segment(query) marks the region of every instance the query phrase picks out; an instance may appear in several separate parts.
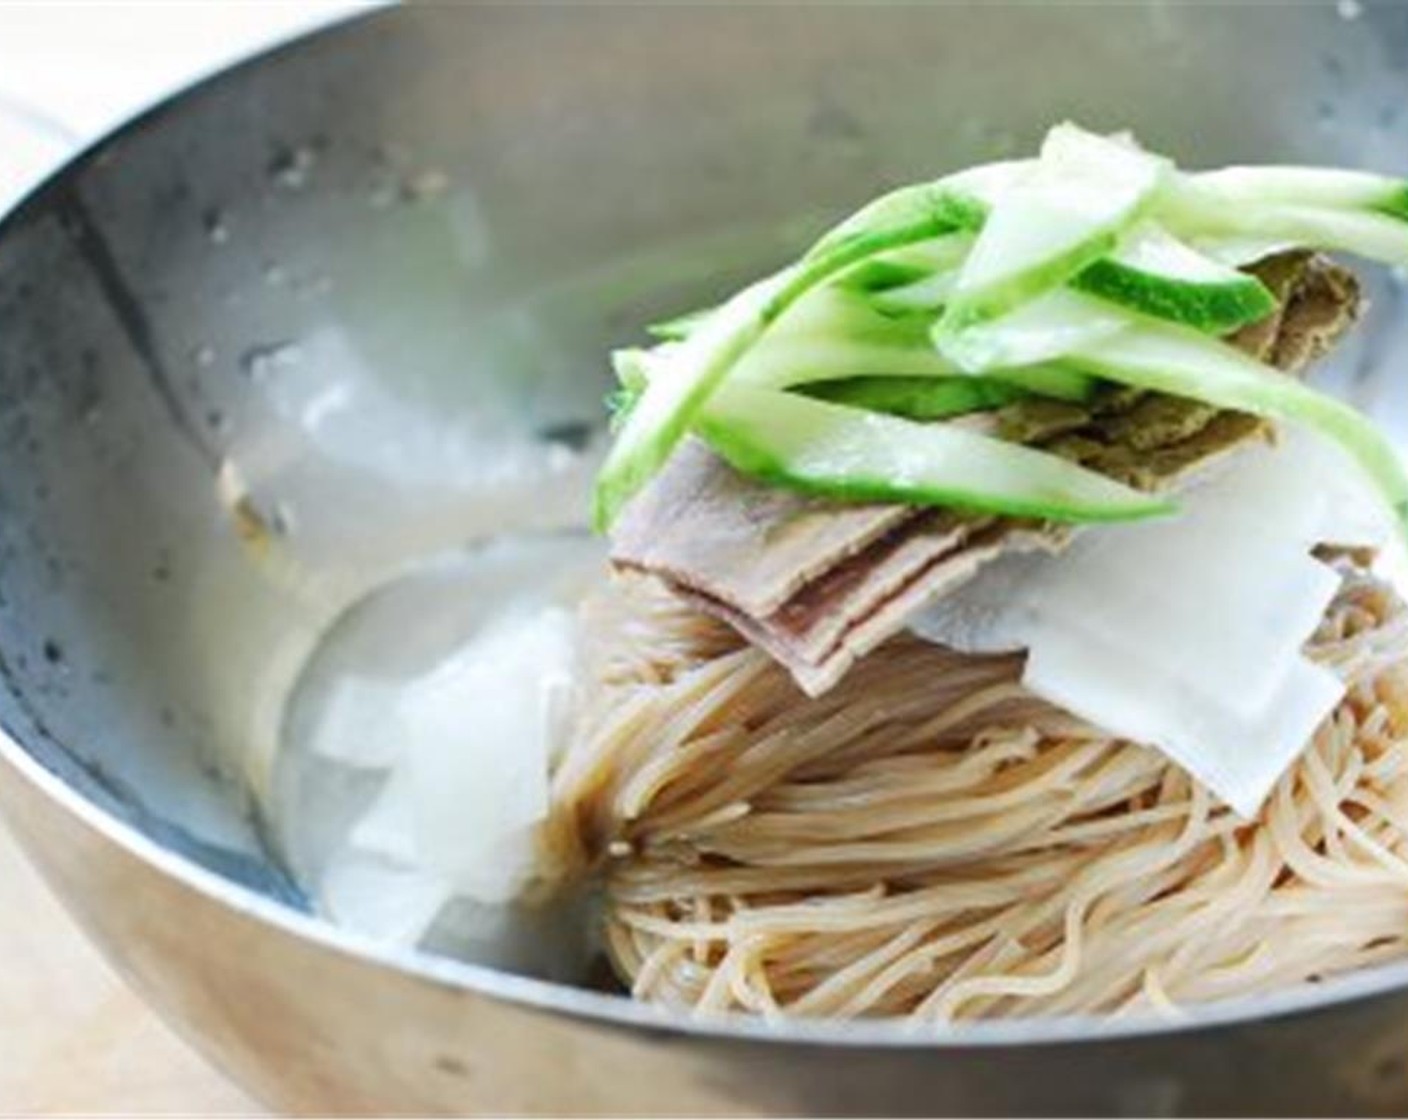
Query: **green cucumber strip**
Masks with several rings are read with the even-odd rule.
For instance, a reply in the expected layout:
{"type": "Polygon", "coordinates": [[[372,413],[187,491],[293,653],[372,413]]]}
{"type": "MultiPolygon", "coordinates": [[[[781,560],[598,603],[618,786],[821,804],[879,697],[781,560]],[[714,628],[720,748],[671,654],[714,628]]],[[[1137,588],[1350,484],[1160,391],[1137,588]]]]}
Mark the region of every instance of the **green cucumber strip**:
{"type": "Polygon", "coordinates": [[[963,263],[976,241],[976,232],[983,222],[979,221],[972,231],[957,233],[929,241],[918,243],[885,255],[882,259],[914,270],[917,278],[921,275],[956,269],[963,263]]]}
{"type": "MultiPolygon", "coordinates": [[[[885,195],[831,229],[794,266],[733,296],[720,308],[656,326],[672,340],[652,351],[625,352],[614,361],[627,391],[636,395],[598,479],[593,511],[597,528],[607,528],[623,504],[654,475],[723,384],[804,296],[849,279],[872,304],[874,322],[853,338],[849,319],[822,330],[795,328],[750,375],[766,385],[876,374],[946,377],[959,366],[967,375],[1046,367],[1065,354],[1077,355],[1087,373],[1108,376],[1112,354],[1130,358],[1119,379],[1158,378],[1164,386],[1179,373],[1137,362],[1140,339],[1162,329],[1216,346],[1195,330],[1220,333],[1254,317],[1266,298],[1259,286],[1218,272],[1218,265],[1262,245],[1344,250],[1392,264],[1408,264],[1408,181],[1379,176],[1301,168],[1236,168],[1193,175],[1171,175],[1168,161],[1066,124],[1049,132],[1039,160],[989,165],[885,195]],[[1145,212],[1153,213],[1175,236],[1219,249],[1194,264],[1195,249],[1152,251],[1126,234],[1145,212]],[[923,244],[963,240],[977,237],[955,277],[940,266],[921,276],[923,244]],[[915,334],[938,314],[928,355],[915,334]],[[1120,317],[1114,300],[1157,318],[1120,317]]],[[[1336,437],[1359,456],[1404,518],[1403,466],[1359,414],[1242,359],[1277,386],[1277,396],[1260,401],[1265,414],[1299,418],[1336,437]]],[[[1215,364],[1214,390],[1253,395],[1254,383],[1215,364]]],[[[1225,407],[1257,408],[1244,400],[1225,407]]]]}
{"type": "Polygon", "coordinates": [[[1169,169],[1168,161],[1066,124],[1050,130],[1038,162],[1028,176],[1001,193],[961,271],[941,320],[941,332],[950,335],[1003,315],[1058,286],[1115,249],[1121,236],[1150,202],[1169,169]]]}
{"type": "Polygon", "coordinates": [[[885,501],[1072,522],[1122,521],[1167,514],[1175,508],[1167,500],[1139,492],[1056,456],[975,433],[953,424],[925,424],[780,392],[728,384],[721,388],[701,415],[697,430],[735,469],[770,484],[847,501],[885,501]]]}
{"type": "Polygon", "coordinates": [[[654,365],[660,361],[664,352],[658,349],[650,350],[639,348],[623,348],[612,351],[610,358],[613,370],[620,386],[637,394],[644,391],[646,385],[652,377],[654,365]]]}
{"type": "Polygon", "coordinates": [[[1372,208],[1378,212],[1401,220],[1408,221],[1408,182],[1400,182],[1397,191],[1382,200],[1372,208]]]}
{"type": "Polygon", "coordinates": [[[963,374],[961,370],[927,344],[914,344],[852,341],[843,336],[836,338],[771,340],[751,351],[739,362],[731,380],[757,388],[781,388],[868,375],[890,375],[912,377],[946,377],[963,374]]]}
{"type": "Polygon", "coordinates": [[[593,497],[593,522],[598,531],[605,531],[628,500],[654,476],[692,425],[697,415],[736,363],[774,321],[805,294],[849,268],[872,256],[975,226],[986,211],[982,201],[934,183],[896,210],[878,210],[871,225],[850,219],[822,240],[797,264],[735,295],[702,321],[682,342],[661,376],[653,377],[621,428],[598,475],[593,497]]]}
{"type": "Polygon", "coordinates": [[[1154,317],[1184,324],[1205,333],[1219,336],[1266,317],[1277,309],[1275,297],[1258,278],[1222,264],[1190,248],[1150,222],[1135,228],[1113,255],[1088,266],[1070,281],[1074,288],[1154,317]]]}
{"type": "Polygon", "coordinates": [[[1286,243],[1307,249],[1348,252],[1390,265],[1408,265],[1408,222],[1375,211],[1326,208],[1274,203],[1239,206],[1221,206],[1171,208],[1161,211],[1160,218],[1179,235],[1254,238],[1286,243]]]}
{"type": "Polygon", "coordinates": [[[996,371],[989,379],[1004,382],[1020,389],[1026,394],[1053,398],[1075,403],[1090,401],[1099,385],[1099,379],[1084,371],[1066,363],[1053,361],[1029,366],[1008,368],[996,371]]]}
{"type": "MultiPolygon", "coordinates": [[[[1071,287],[1146,314],[1195,327],[1205,333],[1221,335],[1263,318],[1275,310],[1275,299],[1271,292],[1255,277],[1189,247],[1151,223],[1143,223],[1110,255],[1088,266],[1069,281],[1071,287]]],[[[875,292],[870,298],[874,306],[887,313],[941,312],[953,292],[957,271],[936,271],[915,282],[875,292]]],[[[1238,264],[1267,255],[1274,249],[1258,242],[1261,251],[1242,256],[1238,264]]]]}
{"type": "Polygon", "coordinates": [[[997,408],[1023,397],[1042,396],[1078,403],[1091,400],[1100,381],[1081,370],[1054,364],[1002,371],[992,376],[860,376],[798,385],[795,390],[810,397],[918,421],[930,421],[997,408]]]}
{"type": "MultiPolygon", "coordinates": [[[[729,380],[754,387],[779,389],[863,378],[948,379],[963,372],[934,348],[930,340],[931,320],[914,317],[895,319],[876,311],[870,301],[837,288],[822,286],[798,301],[734,366],[729,380]]],[[[1087,374],[1053,363],[997,370],[994,377],[1034,393],[1074,401],[1088,400],[1095,381],[1087,374]]],[[[658,370],[671,363],[681,344],[665,343],[650,350],[624,349],[611,354],[621,385],[641,391],[658,370]]],[[[1119,317],[1114,324],[1122,327],[1126,321],[1119,317]]]]}
{"type": "Polygon", "coordinates": [[[682,341],[697,327],[702,320],[712,313],[713,308],[705,308],[685,313],[665,320],[650,324],[645,328],[648,335],[663,341],[682,341]]]}
{"type": "Polygon", "coordinates": [[[1401,530],[1408,541],[1408,472],[1393,445],[1368,418],[1352,408],[1252,359],[1230,345],[1178,326],[1148,320],[1085,350],[1070,353],[1068,360],[1089,371],[1112,381],[1199,400],[1213,405],[1276,419],[1298,422],[1341,445],[1361,466],[1396,517],[1401,530]]]}
{"type": "Polygon", "coordinates": [[[865,298],[841,289],[822,286],[797,302],[737,363],[730,378],[759,387],[784,388],[793,385],[865,375],[948,376],[960,372],[932,346],[928,335],[933,317],[891,317],[874,308],[865,298]]]}
{"type": "MultiPolygon", "coordinates": [[[[754,387],[779,389],[861,377],[948,378],[965,372],[933,347],[930,337],[932,319],[917,317],[891,318],[873,309],[873,302],[831,288],[821,288],[801,300],[737,363],[729,380],[754,387]]],[[[1022,386],[1027,391],[1074,401],[1088,400],[1093,388],[1090,376],[1054,363],[1012,362],[992,371],[993,376],[1022,386]]],[[[1128,320],[1122,315],[1107,315],[1101,321],[1121,329],[1128,320]]]]}
{"type": "Polygon", "coordinates": [[[1266,165],[1226,167],[1215,171],[1177,175],[1168,186],[1171,204],[1199,208],[1257,206],[1267,204],[1281,204],[1374,212],[1408,222],[1408,180],[1368,172],[1315,167],[1266,165]]]}
{"type": "Polygon", "coordinates": [[[1015,385],[997,379],[961,375],[950,377],[914,377],[892,376],[858,377],[820,382],[799,386],[797,391],[809,397],[874,412],[897,416],[916,421],[933,421],[1000,407],[1027,394],[1015,385]]]}
{"type": "MultiPolygon", "coordinates": [[[[829,256],[857,243],[869,245],[890,240],[894,233],[925,224],[936,210],[943,212],[948,222],[935,234],[977,230],[982,224],[993,201],[1029,172],[1035,161],[1019,160],[978,166],[937,180],[898,188],[868,203],[824,235],[808,252],[805,259],[829,256]]],[[[893,248],[914,243],[910,240],[894,241],[893,248]]]]}
{"type": "MultiPolygon", "coordinates": [[[[664,342],[681,342],[694,333],[707,318],[719,310],[718,306],[697,309],[646,326],[646,333],[664,342]]],[[[779,274],[775,274],[753,283],[740,291],[732,298],[743,300],[748,292],[775,283],[779,274]]]]}
{"type": "MultiPolygon", "coordinates": [[[[878,293],[905,286],[929,278],[938,268],[953,269],[959,265],[974,241],[970,233],[944,236],[866,260],[844,272],[833,282],[834,286],[846,291],[863,294],[878,293]]],[[[646,333],[663,341],[680,341],[687,337],[715,308],[703,308],[646,326],[646,333]]]]}
{"type": "Polygon", "coordinates": [[[613,433],[619,429],[635,406],[644,390],[643,385],[639,387],[629,386],[623,384],[606,395],[604,403],[609,417],[609,428],[613,433]]]}
{"type": "Polygon", "coordinates": [[[954,334],[945,330],[941,319],[930,333],[941,354],[967,373],[984,374],[1011,367],[1028,366],[1059,358],[1077,348],[1086,347],[1127,328],[1131,319],[1128,312],[1110,302],[1063,287],[1047,294],[998,319],[974,325],[954,334]]]}
{"type": "MultiPolygon", "coordinates": [[[[929,334],[931,322],[914,318],[895,320],[871,310],[864,302],[829,289],[820,289],[803,300],[755,344],[735,366],[729,378],[738,383],[764,388],[812,387],[835,381],[948,379],[965,373],[933,347],[929,334]]],[[[1056,361],[999,369],[991,378],[1020,388],[1026,392],[1076,402],[1090,399],[1096,379],[1056,361]]],[[[678,345],[666,343],[651,349],[628,348],[612,351],[611,360],[621,386],[638,396],[657,369],[669,362],[678,345]]],[[[814,394],[830,398],[824,390],[814,394]]]]}
{"type": "Polygon", "coordinates": [[[919,244],[886,257],[915,273],[906,284],[871,290],[870,304],[888,315],[903,315],[915,312],[940,313],[957,277],[959,270],[975,241],[973,233],[959,233],[936,241],[919,244]]]}
{"type": "MultiPolygon", "coordinates": [[[[863,263],[838,279],[834,285],[849,291],[874,296],[873,305],[889,311],[883,299],[884,293],[924,283],[937,274],[955,274],[974,243],[974,235],[964,232],[913,245],[863,263]]],[[[901,306],[892,310],[908,310],[901,306]]]]}
{"type": "MultiPolygon", "coordinates": [[[[860,293],[877,293],[923,280],[939,269],[952,270],[961,263],[973,244],[974,232],[949,233],[928,241],[921,241],[867,260],[843,272],[833,283],[844,290],[860,293]]],[[[716,308],[702,308],[648,325],[645,332],[662,341],[682,341],[716,308]]],[[[996,178],[988,169],[980,168],[953,177],[955,181],[970,182],[980,191],[995,193],[996,178]]],[[[975,230],[982,225],[984,210],[975,193],[971,211],[964,220],[975,230]]],[[[934,184],[905,189],[932,192],[934,184]]]]}
{"type": "Polygon", "coordinates": [[[930,275],[931,271],[928,267],[882,258],[863,262],[834,282],[837,287],[847,291],[859,293],[880,293],[895,288],[907,286],[930,275]]]}
{"type": "Polygon", "coordinates": [[[889,315],[911,314],[917,312],[929,312],[937,316],[941,314],[952,292],[958,276],[957,268],[932,273],[907,285],[876,293],[870,299],[876,308],[889,315]]]}

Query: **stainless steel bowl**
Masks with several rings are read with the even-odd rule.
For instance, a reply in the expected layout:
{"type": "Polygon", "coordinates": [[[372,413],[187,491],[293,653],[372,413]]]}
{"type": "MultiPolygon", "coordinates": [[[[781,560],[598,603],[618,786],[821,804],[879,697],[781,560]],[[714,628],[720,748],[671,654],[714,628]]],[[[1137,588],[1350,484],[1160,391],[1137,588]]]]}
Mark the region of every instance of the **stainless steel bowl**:
{"type": "MultiPolygon", "coordinates": [[[[1207,1009],[1175,1023],[1123,1020],[1004,1023],[920,1036],[895,1026],[683,1021],[608,995],[374,947],[313,917],[261,829],[283,698],[318,636],[355,601],[414,561],[507,530],[575,519],[605,378],[601,353],[645,322],[764,268],[878,188],[1031,146],[1053,118],[1124,127],[1191,162],[1312,160],[1408,172],[1408,7],[1343,2],[1311,6],[527,7],[421,7],[386,13],[311,38],[202,85],[86,152],[0,226],[0,624],[0,803],[30,852],[85,927],[140,990],[216,1062],[272,1106],[297,1112],[934,1113],[1394,1112],[1408,1108],[1408,966],[1384,968],[1306,990],[1207,1009]]],[[[1388,377],[1399,287],[1377,278],[1378,313],[1334,376],[1408,441],[1408,379],[1388,377]]]]}

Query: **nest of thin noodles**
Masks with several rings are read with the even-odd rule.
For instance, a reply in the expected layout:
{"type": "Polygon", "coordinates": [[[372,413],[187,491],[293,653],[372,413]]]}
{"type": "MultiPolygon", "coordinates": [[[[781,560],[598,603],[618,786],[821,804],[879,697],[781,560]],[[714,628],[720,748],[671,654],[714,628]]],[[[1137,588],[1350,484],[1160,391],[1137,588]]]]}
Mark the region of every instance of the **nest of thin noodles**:
{"type": "Polygon", "coordinates": [[[1023,691],[1020,657],[966,657],[903,635],[871,654],[833,691],[809,701],[773,661],[644,577],[619,577],[585,609],[587,693],[579,733],[556,772],[544,853],[548,876],[573,883],[598,875],[604,889],[605,945],[617,972],[639,998],[688,1008],[806,1016],[912,1016],[929,1020],[1160,1009],[1285,986],[1408,954],[1408,614],[1390,589],[1345,560],[1345,583],[1309,648],[1349,682],[1349,693],[1252,823],[1239,818],[1155,750],[1114,739],[1023,691]]]}

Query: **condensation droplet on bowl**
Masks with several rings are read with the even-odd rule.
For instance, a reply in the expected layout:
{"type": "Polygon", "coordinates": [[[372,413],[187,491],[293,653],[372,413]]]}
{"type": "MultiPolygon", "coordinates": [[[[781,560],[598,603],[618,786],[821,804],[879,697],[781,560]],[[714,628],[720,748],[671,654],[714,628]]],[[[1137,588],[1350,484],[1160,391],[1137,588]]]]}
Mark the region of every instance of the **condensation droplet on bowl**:
{"type": "Polygon", "coordinates": [[[433,169],[418,172],[406,178],[402,184],[400,194],[402,199],[409,202],[422,202],[432,200],[444,194],[450,185],[450,179],[445,172],[433,169]]]}
{"type": "Polygon", "coordinates": [[[583,453],[564,443],[554,442],[548,444],[546,448],[546,459],[549,470],[555,472],[567,471],[581,459],[583,453]]]}
{"type": "Polygon", "coordinates": [[[255,380],[263,379],[295,364],[300,360],[301,354],[296,343],[285,341],[252,347],[242,353],[240,360],[240,367],[245,374],[255,380]]]}
{"type": "Polygon", "coordinates": [[[300,190],[307,185],[308,179],[316,164],[316,157],[312,149],[304,144],[279,150],[270,162],[268,169],[269,178],[275,185],[290,190],[300,190]]]}
{"type": "Polygon", "coordinates": [[[216,500],[229,515],[235,531],[239,538],[247,544],[262,550],[267,544],[272,532],[254,501],[242,472],[233,459],[222,459],[216,473],[215,484],[216,500]]]}
{"type": "Polygon", "coordinates": [[[287,278],[286,273],[282,266],[274,262],[269,262],[264,265],[262,273],[264,281],[268,286],[275,287],[282,286],[287,278]]]}
{"type": "Polygon", "coordinates": [[[367,200],[369,205],[375,210],[385,210],[391,208],[396,202],[398,195],[398,190],[395,183],[389,180],[375,183],[368,193],[367,200]]]}
{"type": "Polygon", "coordinates": [[[194,349],[191,356],[196,366],[201,369],[207,369],[214,365],[216,354],[214,348],[208,344],[203,344],[194,349]]]}
{"type": "Polygon", "coordinates": [[[1363,6],[1360,0],[1337,0],[1336,11],[1340,19],[1347,21],[1357,20],[1363,13],[1363,6]]]}
{"type": "Polygon", "coordinates": [[[208,241],[213,244],[220,245],[228,243],[230,236],[229,227],[224,213],[217,208],[213,208],[203,213],[202,222],[208,241]]]}
{"type": "Polygon", "coordinates": [[[1317,123],[1320,127],[1328,127],[1334,124],[1338,117],[1338,107],[1333,103],[1325,99],[1317,103],[1315,112],[1317,123]]]}
{"type": "Polygon", "coordinates": [[[271,530],[277,535],[286,538],[293,533],[295,526],[295,516],[291,506],[283,502],[277,502],[270,511],[269,525],[271,530]]]}
{"type": "Polygon", "coordinates": [[[318,273],[294,279],[292,286],[293,293],[300,298],[310,298],[327,294],[332,288],[331,278],[327,274],[318,273]]]}

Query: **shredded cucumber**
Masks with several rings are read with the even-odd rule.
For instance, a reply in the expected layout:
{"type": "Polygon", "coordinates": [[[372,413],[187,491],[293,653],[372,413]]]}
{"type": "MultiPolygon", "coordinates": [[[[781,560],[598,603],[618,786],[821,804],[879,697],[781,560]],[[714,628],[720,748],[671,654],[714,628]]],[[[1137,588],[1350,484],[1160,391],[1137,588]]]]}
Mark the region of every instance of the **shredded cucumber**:
{"type": "Polygon", "coordinates": [[[1090,401],[1099,385],[1099,379],[1064,361],[1049,361],[1030,365],[1005,368],[993,374],[991,379],[1005,382],[1024,390],[1027,394],[1078,403],[1090,401]]]}
{"type": "Polygon", "coordinates": [[[657,339],[664,341],[682,341],[715,309],[706,308],[690,312],[651,324],[646,327],[646,332],[657,339]]]}
{"type": "MultiPolygon", "coordinates": [[[[1275,309],[1275,296],[1256,278],[1232,266],[1263,257],[1273,251],[1264,240],[1257,243],[1264,251],[1252,252],[1244,239],[1235,245],[1214,245],[1214,249],[1235,255],[1231,264],[1184,244],[1148,221],[1138,226],[1112,254],[1091,264],[1070,280],[1071,287],[1134,310],[1194,327],[1218,336],[1265,317],[1275,309]]],[[[951,296],[958,277],[958,268],[936,269],[906,283],[898,272],[893,283],[869,288],[872,305],[890,314],[906,314],[924,311],[940,314],[951,296]]]]}
{"type": "Polygon", "coordinates": [[[681,343],[664,376],[654,377],[620,429],[596,481],[593,520],[599,531],[608,528],[626,502],[658,471],[737,360],[759,339],[767,327],[807,292],[867,258],[904,246],[970,228],[981,221],[986,207],[972,196],[939,183],[910,194],[903,205],[875,210],[871,223],[851,219],[819,242],[798,264],[736,295],[704,319],[681,343]]]}
{"type": "Polygon", "coordinates": [[[1074,288],[1155,317],[1185,324],[1208,334],[1222,335],[1272,314],[1276,307],[1275,297],[1259,279],[1194,251],[1151,222],[1137,227],[1115,253],[1088,266],[1070,281],[1074,288]]]}
{"type": "MultiPolygon", "coordinates": [[[[813,397],[919,420],[934,420],[1002,406],[1021,397],[1035,395],[1079,403],[1092,399],[1099,379],[1072,367],[1056,363],[1001,371],[998,377],[955,375],[946,365],[943,371],[922,368],[920,374],[875,375],[848,374],[840,371],[850,368],[891,368],[883,363],[874,366],[862,360],[864,347],[816,345],[817,365],[786,363],[780,367],[795,374],[778,380],[774,388],[789,387],[813,397]],[[811,370],[812,379],[795,376],[798,369],[811,370]]],[[[636,405],[651,375],[652,352],[639,350],[618,350],[612,354],[621,386],[606,397],[613,430],[617,430],[636,405]]],[[[805,358],[797,350],[786,351],[794,358],[805,358]]],[[[736,383],[749,384],[749,378],[740,375],[736,383]]],[[[756,387],[769,387],[765,377],[756,387]]]]}
{"type": "Polygon", "coordinates": [[[1281,241],[1302,248],[1350,252],[1396,266],[1408,262],[1408,180],[1362,172],[1303,167],[1233,167],[1216,171],[1173,176],[1157,204],[1158,218],[1179,232],[1281,241]]]}
{"type": "Polygon", "coordinates": [[[857,256],[857,260],[926,239],[895,236],[900,233],[932,224],[935,232],[930,237],[980,229],[992,203],[1030,172],[1035,161],[1023,160],[982,165],[930,182],[901,187],[873,200],[825,234],[808,252],[803,260],[825,258],[859,244],[873,248],[857,256]],[[942,222],[934,223],[934,214],[942,215],[942,222]]]}
{"type": "MultiPolygon", "coordinates": [[[[729,379],[740,384],[778,389],[860,378],[948,379],[964,371],[934,348],[930,338],[933,316],[913,315],[898,320],[876,310],[871,302],[848,290],[822,286],[798,301],[736,364],[729,379]]],[[[1046,355],[1034,350],[1035,359],[1007,362],[996,376],[1034,393],[1078,401],[1089,399],[1093,379],[1072,369],[1039,360],[1046,355]]],[[[672,360],[679,344],[666,344],[649,351],[627,350],[612,354],[621,383],[643,387],[655,369],[672,360]]],[[[1110,319],[1112,326],[1123,326],[1124,317],[1110,319]]]]}
{"type": "Polygon", "coordinates": [[[927,278],[933,273],[924,265],[907,263],[883,258],[863,262],[835,281],[837,287],[849,291],[863,293],[883,293],[892,289],[904,287],[927,278]]]}
{"type": "Polygon", "coordinates": [[[1188,206],[1197,209],[1238,209],[1269,204],[1281,204],[1373,212],[1408,222],[1408,180],[1361,171],[1312,167],[1272,166],[1235,166],[1207,172],[1178,175],[1169,185],[1167,204],[1176,207],[1188,206]]]}
{"type": "Polygon", "coordinates": [[[984,436],[951,424],[923,424],[792,394],[728,384],[715,394],[697,427],[702,437],[737,470],[768,483],[826,497],[850,501],[889,501],[1072,522],[1124,521],[1166,514],[1174,509],[1167,500],[1139,492],[1092,471],[1043,452],[984,436]]]}
{"type": "Polygon", "coordinates": [[[756,387],[780,388],[867,375],[888,375],[912,377],[948,377],[964,372],[926,343],[925,324],[918,323],[920,339],[911,341],[900,335],[889,341],[850,340],[844,337],[792,337],[758,347],[739,362],[733,381],[756,387]]]}
{"type": "Polygon", "coordinates": [[[945,331],[941,319],[932,332],[935,345],[957,367],[969,373],[987,373],[1010,367],[1031,365],[1058,358],[1080,347],[1087,347],[1127,327],[1129,320],[1128,312],[1105,300],[1063,288],[1047,294],[995,320],[973,325],[957,334],[945,331]]]}
{"type": "Polygon", "coordinates": [[[943,378],[894,377],[890,376],[847,378],[799,386],[797,391],[807,396],[877,413],[883,413],[917,421],[932,421],[998,408],[1026,395],[1023,390],[1011,383],[997,379],[961,375],[943,378]]]}
{"type": "Polygon", "coordinates": [[[809,293],[775,323],[737,364],[730,378],[759,387],[785,388],[791,385],[865,375],[950,376],[960,371],[931,345],[928,334],[933,317],[892,318],[873,307],[864,297],[844,289],[821,287],[809,293]]]}
{"type": "Polygon", "coordinates": [[[1091,372],[1116,382],[1199,400],[1216,406],[1299,423],[1340,445],[1363,469],[1395,515],[1402,531],[1408,539],[1408,472],[1396,449],[1369,419],[1350,406],[1317,391],[1248,357],[1232,346],[1178,326],[1147,320],[1089,347],[1071,351],[1066,359],[1091,372]]]}
{"type": "Polygon", "coordinates": [[[952,450],[974,434],[918,440],[911,417],[930,421],[1003,404],[1021,392],[1084,401],[1099,377],[1202,400],[1209,404],[1302,422],[1350,450],[1408,526],[1408,488],[1402,463],[1372,425],[1352,409],[1263,367],[1213,338],[1272,313],[1275,301],[1264,284],[1234,267],[1289,247],[1344,250],[1396,265],[1408,264],[1408,181],[1365,173],[1289,167],[1237,168],[1188,175],[1128,142],[1061,125],[1049,132],[1038,159],[988,165],[888,193],[832,228],[795,263],[712,308],[654,325],[660,346],[612,354],[621,389],[615,400],[617,437],[596,484],[595,521],[602,529],[661,466],[687,431],[700,431],[737,466],[817,493],[934,503],[945,493],[962,508],[1038,510],[1038,515],[1083,520],[1148,515],[1128,497],[1060,475],[1075,495],[1069,507],[1029,501],[1036,474],[1021,474],[989,445],[962,444],[999,472],[988,489],[952,450]],[[895,439],[887,458],[875,440],[895,439]]]}
{"type": "Polygon", "coordinates": [[[872,296],[871,302],[884,313],[894,315],[928,312],[936,316],[942,313],[951,295],[958,276],[957,269],[934,272],[905,285],[881,291],[872,296]]]}
{"type": "Polygon", "coordinates": [[[1184,234],[1206,236],[1254,238],[1315,250],[1348,252],[1391,265],[1408,264],[1408,222],[1380,211],[1325,208],[1284,203],[1265,203],[1242,207],[1220,206],[1203,209],[1171,209],[1162,217],[1172,228],[1184,234]]]}
{"type": "Polygon", "coordinates": [[[919,421],[932,420],[998,408],[1019,399],[1035,395],[1078,403],[1089,401],[1095,393],[1099,380],[1072,367],[1053,364],[1003,371],[992,377],[961,375],[943,377],[863,376],[801,384],[795,390],[811,397],[919,421]]]}
{"type": "Polygon", "coordinates": [[[652,376],[652,367],[667,358],[668,352],[664,347],[651,350],[637,348],[622,348],[611,352],[611,363],[618,382],[621,387],[638,394],[643,392],[652,376]]]}
{"type": "Polygon", "coordinates": [[[1050,130],[1035,168],[999,195],[958,277],[941,321],[941,333],[952,335],[978,323],[994,319],[1059,286],[1116,248],[1121,237],[1151,200],[1170,168],[1168,161],[1068,124],[1050,130]]]}
{"type": "MultiPolygon", "coordinates": [[[[850,293],[879,297],[895,289],[903,289],[931,278],[937,271],[952,272],[959,266],[974,241],[970,233],[950,235],[864,260],[839,275],[832,283],[836,289],[850,293]]],[[[704,308],[649,325],[645,331],[661,341],[680,341],[689,336],[714,309],[704,308]]],[[[874,306],[887,310],[881,299],[872,300],[874,306]]]]}

